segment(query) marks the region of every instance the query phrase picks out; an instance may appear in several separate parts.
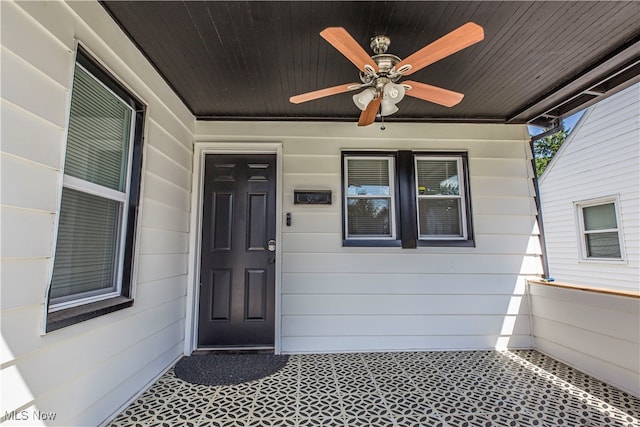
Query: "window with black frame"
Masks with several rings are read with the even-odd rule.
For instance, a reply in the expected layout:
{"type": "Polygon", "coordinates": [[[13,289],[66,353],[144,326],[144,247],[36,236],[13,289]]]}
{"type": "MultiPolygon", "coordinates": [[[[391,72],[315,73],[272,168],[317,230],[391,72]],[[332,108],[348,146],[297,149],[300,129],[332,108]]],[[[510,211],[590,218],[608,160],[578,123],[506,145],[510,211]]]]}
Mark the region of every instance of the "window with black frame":
{"type": "Polygon", "coordinates": [[[465,191],[464,181],[460,179],[462,175],[462,157],[448,157],[416,156],[415,161],[416,176],[418,228],[419,240],[436,240],[440,239],[455,240],[461,240],[466,239],[465,191]]]}
{"type": "Polygon", "coordinates": [[[79,47],[74,74],[64,167],[63,182],[52,276],[49,290],[47,330],[52,330],[131,305],[131,273],[133,262],[133,250],[141,170],[141,157],[143,106],[85,52],[79,47]]]}
{"type": "Polygon", "coordinates": [[[360,156],[350,156],[345,158],[346,178],[345,182],[346,204],[346,234],[348,239],[395,239],[394,208],[394,161],[393,157],[387,156],[364,157],[360,156]]]}
{"type": "Polygon", "coordinates": [[[348,246],[400,246],[407,248],[422,246],[473,246],[471,222],[471,210],[468,193],[467,157],[465,153],[416,153],[408,151],[371,153],[343,152],[343,182],[344,186],[343,209],[343,245],[348,246]]]}

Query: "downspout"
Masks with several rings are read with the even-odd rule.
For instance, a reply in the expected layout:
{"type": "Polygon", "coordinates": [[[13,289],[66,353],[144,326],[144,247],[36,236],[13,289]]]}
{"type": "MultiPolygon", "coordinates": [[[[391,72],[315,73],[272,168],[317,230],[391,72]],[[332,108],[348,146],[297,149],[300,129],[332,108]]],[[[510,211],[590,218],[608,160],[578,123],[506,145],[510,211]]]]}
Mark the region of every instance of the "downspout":
{"type": "Polygon", "coordinates": [[[531,137],[530,141],[531,161],[533,173],[533,181],[535,194],[534,199],[537,212],[537,220],[540,234],[538,235],[542,253],[541,262],[542,260],[543,280],[552,280],[549,275],[549,269],[548,260],[545,237],[542,210],[540,197],[539,184],[535,160],[534,143],[538,140],[554,134],[563,129],[563,122],[561,118],[554,120],[552,128],[540,134],[531,137]]]}

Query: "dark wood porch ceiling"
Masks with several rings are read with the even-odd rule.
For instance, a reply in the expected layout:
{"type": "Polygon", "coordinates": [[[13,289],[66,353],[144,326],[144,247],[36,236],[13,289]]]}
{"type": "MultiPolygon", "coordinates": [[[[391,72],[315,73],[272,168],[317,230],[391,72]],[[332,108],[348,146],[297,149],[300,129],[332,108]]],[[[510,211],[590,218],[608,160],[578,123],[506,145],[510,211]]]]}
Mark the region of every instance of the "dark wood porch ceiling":
{"type": "Polygon", "coordinates": [[[640,79],[640,2],[547,2],[343,1],[201,1],[189,2],[103,1],[103,6],[144,53],[197,118],[228,120],[356,120],[360,112],[346,93],[297,105],[289,103],[289,96],[335,85],[359,81],[357,68],[318,35],[320,31],[329,26],[343,26],[370,54],[369,41],[376,34],[387,34],[391,39],[390,52],[402,58],[471,20],[484,28],[485,40],[412,74],[411,79],[464,93],[465,97],[457,106],[449,108],[407,97],[398,104],[400,111],[385,120],[532,123],[547,125],[556,117],[565,116],[640,79]]]}

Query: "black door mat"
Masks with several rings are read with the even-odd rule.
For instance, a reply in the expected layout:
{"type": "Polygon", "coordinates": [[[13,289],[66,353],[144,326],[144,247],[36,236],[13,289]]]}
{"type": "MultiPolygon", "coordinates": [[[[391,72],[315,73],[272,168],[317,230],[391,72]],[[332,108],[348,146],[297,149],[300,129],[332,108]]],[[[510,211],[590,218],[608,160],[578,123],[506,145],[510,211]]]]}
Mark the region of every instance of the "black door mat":
{"type": "Polygon", "coordinates": [[[206,354],[186,356],[180,359],[174,369],[175,375],[184,381],[194,384],[217,386],[218,385],[234,385],[261,379],[277,372],[285,366],[289,356],[260,353],[239,353],[211,352],[206,354]]]}

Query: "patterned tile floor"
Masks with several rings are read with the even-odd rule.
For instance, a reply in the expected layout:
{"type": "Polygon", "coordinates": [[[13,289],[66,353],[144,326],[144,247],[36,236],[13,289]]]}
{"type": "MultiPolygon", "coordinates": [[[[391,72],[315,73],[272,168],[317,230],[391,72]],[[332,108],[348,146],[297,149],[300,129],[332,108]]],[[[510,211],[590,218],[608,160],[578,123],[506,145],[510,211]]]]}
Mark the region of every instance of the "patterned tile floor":
{"type": "Polygon", "coordinates": [[[509,352],[483,351],[294,355],[283,369],[275,374],[257,381],[233,386],[209,386],[193,385],[176,378],[172,370],[161,378],[113,421],[112,426],[344,426],[443,426],[583,426],[587,427],[624,426],[640,427],[640,400],[611,386],[535,351],[527,350],[509,352]]]}

